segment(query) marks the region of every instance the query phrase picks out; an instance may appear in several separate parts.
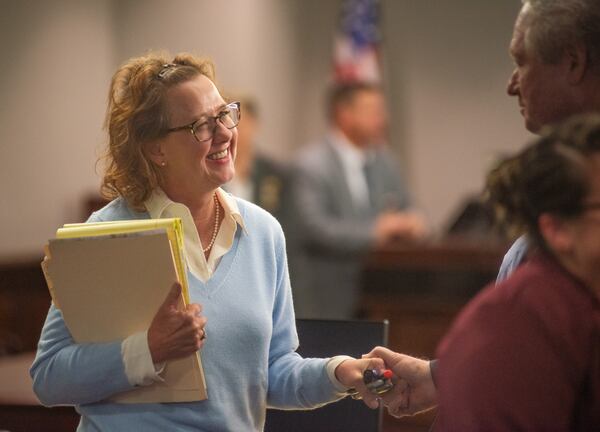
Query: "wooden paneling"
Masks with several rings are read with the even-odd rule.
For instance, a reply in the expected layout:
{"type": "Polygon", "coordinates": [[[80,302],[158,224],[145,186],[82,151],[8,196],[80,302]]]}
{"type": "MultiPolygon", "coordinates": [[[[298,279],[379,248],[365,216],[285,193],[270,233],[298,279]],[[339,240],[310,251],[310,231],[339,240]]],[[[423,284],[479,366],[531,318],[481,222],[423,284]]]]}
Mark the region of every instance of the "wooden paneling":
{"type": "Polygon", "coordinates": [[[74,432],[77,428],[79,421],[79,416],[75,411],[73,407],[63,407],[47,408],[40,406],[30,406],[0,405],[0,429],[12,432],[74,432]]]}
{"type": "Polygon", "coordinates": [[[0,355],[13,354],[27,351],[31,351],[36,349],[41,329],[50,304],[50,298],[40,265],[42,258],[41,257],[22,258],[8,262],[0,263],[0,355]]]}
{"type": "Polygon", "coordinates": [[[32,383],[28,371],[34,359],[34,352],[0,357],[0,430],[14,432],[60,432],[75,431],[79,420],[79,416],[72,407],[60,407],[48,408],[41,406],[32,389],[32,383]]]}

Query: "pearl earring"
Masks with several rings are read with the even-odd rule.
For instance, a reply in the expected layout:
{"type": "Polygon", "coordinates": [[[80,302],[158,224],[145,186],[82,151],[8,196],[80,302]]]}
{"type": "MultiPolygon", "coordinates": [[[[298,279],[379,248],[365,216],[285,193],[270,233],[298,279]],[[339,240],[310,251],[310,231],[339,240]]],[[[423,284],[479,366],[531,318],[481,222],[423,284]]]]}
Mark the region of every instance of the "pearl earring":
{"type": "Polygon", "coordinates": [[[164,161],[162,161],[160,165],[162,166],[160,167],[165,167],[166,166],[166,162],[164,161]]]}

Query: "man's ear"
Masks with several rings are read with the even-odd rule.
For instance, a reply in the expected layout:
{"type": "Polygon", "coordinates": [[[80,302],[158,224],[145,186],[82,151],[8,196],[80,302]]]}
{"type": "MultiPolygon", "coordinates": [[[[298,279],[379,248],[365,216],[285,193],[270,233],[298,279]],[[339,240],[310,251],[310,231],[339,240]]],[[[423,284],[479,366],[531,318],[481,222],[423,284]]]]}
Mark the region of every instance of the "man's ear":
{"type": "Polygon", "coordinates": [[[583,43],[576,43],[566,48],[565,53],[568,69],[568,80],[570,84],[579,84],[583,79],[589,67],[589,53],[583,43]]]}
{"type": "Polygon", "coordinates": [[[166,158],[164,153],[162,149],[162,140],[155,140],[149,141],[143,144],[143,149],[144,153],[148,156],[150,160],[158,166],[166,166],[166,158]]]}
{"type": "Polygon", "coordinates": [[[573,236],[571,228],[568,222],[561,218],[546,213],[542,213],[538,219],[538,228],[543,239],[550,249],[558,253],[567,253],[571,251],[573,247],[573,236]]]}

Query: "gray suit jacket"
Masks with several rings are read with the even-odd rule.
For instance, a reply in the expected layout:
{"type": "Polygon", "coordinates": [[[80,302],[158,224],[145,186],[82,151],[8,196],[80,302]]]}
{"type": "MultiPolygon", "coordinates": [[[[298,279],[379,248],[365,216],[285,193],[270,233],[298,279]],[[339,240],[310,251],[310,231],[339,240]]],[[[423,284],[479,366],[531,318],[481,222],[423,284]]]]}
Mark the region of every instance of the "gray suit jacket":
{"type": "Polygon", "coordinates": [[[409,200],[400,178],[398,169],[391,154],[383,148],[376,151],[370,160],[368,182],[372,204],[370,208],[355,208],[341,161],[329,138],[315,145],[306,148],[297,156],[292,183],[293,229],[288,231],[289,243],[290,271],[297,314],[300,317],[342,319],[352,318],[357,305],[361,259],[371,246],[373,225],[378,214],[387,209],[402,209],[408,206],[409,200]]]}

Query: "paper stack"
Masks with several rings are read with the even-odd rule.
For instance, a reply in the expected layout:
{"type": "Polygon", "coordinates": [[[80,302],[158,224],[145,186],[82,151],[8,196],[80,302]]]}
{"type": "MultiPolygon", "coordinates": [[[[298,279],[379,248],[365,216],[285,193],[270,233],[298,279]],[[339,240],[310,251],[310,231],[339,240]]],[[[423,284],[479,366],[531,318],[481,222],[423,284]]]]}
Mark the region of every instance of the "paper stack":
{"type": "MultiPolygon", "coordinates": [[[[145,220],[105,222],[82,224],[69,224],[58,230],[56,238],[49,241],[42,266],[54,304],[60,309],[68,329],[77,343],[98,343],[121,340],[137,332],[148,329],[153,318],[175,281],[179,281],[183,288],[180,307],[184,307],[189,301],[189,297],[183,246],[183,233],[180,219],[152,219],[145,220]]],[[[168,362],[161,376],[165,380],[117,395],[110,400],[117,402],[132,403],[184,402],[202,400],[207,398],[204,376],[198,353],[168,362]]]]}

